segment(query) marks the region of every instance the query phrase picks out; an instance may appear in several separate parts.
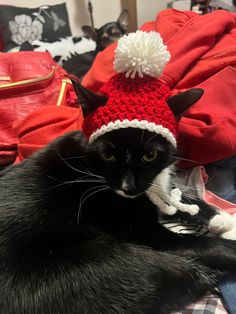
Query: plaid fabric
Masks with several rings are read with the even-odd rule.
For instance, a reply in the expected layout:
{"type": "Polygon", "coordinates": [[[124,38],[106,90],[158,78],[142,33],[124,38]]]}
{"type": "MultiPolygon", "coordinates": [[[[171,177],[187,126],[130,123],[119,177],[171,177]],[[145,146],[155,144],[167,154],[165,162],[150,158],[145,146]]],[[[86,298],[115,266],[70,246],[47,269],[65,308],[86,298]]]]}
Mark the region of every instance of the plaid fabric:
{"type": "Polygon", "coordinates": [[[228,314],[228,312],[225,307],[219,295],[215,294],[207,294],[207,295],[197,302],[189,305],[183,311],[177,312],[172,312],[172,314],[228,314]]]}
{"type": "Polygon", "coordinates": [[[163,226],[173,232],[181,234],[193,234],[196,236],[206,236],[206,235],[210,236],[210,234],[207,228],[203,226],[191,223],[187,222],[189,221],[179,220],[170,220],[160,217],[160,221],[163,226]]]}
{"type": "MultiPolygon", "coordinates": [[[[177,312],[173,312],[170,314],[227,314],[229,313],[226,309],[223,303],[220,293],[216,290],[213,294],[208,294],[197,302],[189,305],[183,311],[177,312]]],[[[211,234],[205,227],[193,224],[183,220],[175,221],[166,219],[162,219],[162,223],[165,227],[173,232],[181,234],[193,234],[196,236],[211,236],[211,234]]]]}

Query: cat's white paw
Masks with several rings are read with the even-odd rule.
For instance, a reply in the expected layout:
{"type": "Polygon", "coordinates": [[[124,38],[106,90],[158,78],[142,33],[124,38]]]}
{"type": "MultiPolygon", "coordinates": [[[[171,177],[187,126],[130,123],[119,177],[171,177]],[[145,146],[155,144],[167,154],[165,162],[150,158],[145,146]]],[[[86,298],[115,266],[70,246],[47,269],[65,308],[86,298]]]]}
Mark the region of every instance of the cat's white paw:
{"type": "Polygon", "coordinates": [[[226,213],[220,213],[215,216],[210,220],[209,225],[208,227],[210,232],[214,233],[219,234],[225,233],[233,229],[234,225],[233,217],[230,215],[226,213]]]}
{"type": "Polygon", "coordinates": [[[221,234],[221,238],[232,240],[236,240],[236,225],[235,228],[227,232],[225,232],[221,234]]]}
{"type": "Polygon", "coordinates": [[[233,221],[233,228],[232,226],[231,230],[227,231],[222,233],[221,236],[223,238],[232,240],[236,240],[236,215],[235,213],[232,217],[233,221]]]}

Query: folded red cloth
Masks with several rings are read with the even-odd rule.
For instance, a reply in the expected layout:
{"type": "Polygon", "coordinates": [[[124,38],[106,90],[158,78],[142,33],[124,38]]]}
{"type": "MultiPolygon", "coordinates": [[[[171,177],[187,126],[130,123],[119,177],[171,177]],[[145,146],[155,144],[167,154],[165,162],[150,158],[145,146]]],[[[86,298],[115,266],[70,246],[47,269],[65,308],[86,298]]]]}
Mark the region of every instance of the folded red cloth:
{"type": "Polygon", "coordinates": [[[73,108],[64,106],[60,107],[52,106],[47,106],[46,108],[42,107],[36,110],[29,115],[23,120],[14,127],[14,131],[19,139],[18,148],[18,156],[15,162],[16,163],[23,160],[31,155],[37,150],[41,148],[59,136],[71,131],[77,130],[81,130],[82,126],[83,119],[82,112],[80,108],[73,108]]]}
{"type": "MultiPolygon", "coordinates": [[[[170,9],[158,13],[155,23],[149,22],[140,28],[147,31],[154,30],[160,33],[171,54],[171,60],[166,66],[161,79],[167,83],[173,90],[173,94],[192,87],[202,87],[205,91],[204,96],[184,115],[179,124],[179,145],[184,158],[194,160],[194,164],[185,162],[182,166],[199,165],[230,157],[236,153],[236,138],[235,134],[236,124],[235,87],[236,81],[236,73],[232,67],[236,67],[236,14],[222,10],[216,11],[206,15],[200,16],[191,11],[178,11],[170,9]]],[[[113,65],[115,45],[113,45],[98,54],[90,70],[84,78],[82,84],[96,93],[106,81],[114,74],[113,65]]]]}

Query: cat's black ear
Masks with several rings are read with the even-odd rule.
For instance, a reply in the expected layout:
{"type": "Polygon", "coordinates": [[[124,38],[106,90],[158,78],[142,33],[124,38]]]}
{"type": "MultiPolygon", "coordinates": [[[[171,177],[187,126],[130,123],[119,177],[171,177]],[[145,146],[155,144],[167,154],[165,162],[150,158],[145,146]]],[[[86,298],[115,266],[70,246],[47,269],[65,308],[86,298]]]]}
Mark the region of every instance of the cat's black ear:
{"type": "Polygon", "coordinates": [[[99,94],[97,94],[87,89],[81,85],[78,81],[71,78],[71,81],[78,99],[79,104],[81,105],[84,117],[96,110],[98,107],[103,106],[105,105],[108,99],[104,96],[99,94]]]}
{"type": "Polygon", "coordinates": [[[174,114],[177,118],[180,118],[183,113],[196,102],[201,98],[204,92],[204,90],[200,88],[193,88],[186,91],[175,95],[170,97],[167,99],[167,103],[174,114]]]}
{"type": "Polygon", "coordinates": [[[90,38],[95,41],[97,40],[97,29],[92,27],[92,26],[87,25],[83,25],[81,28],[83,32],[85,35],[86,36],[90,38]]]}
{"type": "Polygon", "coordinates": [[[129,13],[127,9],[124,9],[121,13],[118,19],[118,22],[122,28],[126,31],[127,31],[129,23],[129,13]]]}

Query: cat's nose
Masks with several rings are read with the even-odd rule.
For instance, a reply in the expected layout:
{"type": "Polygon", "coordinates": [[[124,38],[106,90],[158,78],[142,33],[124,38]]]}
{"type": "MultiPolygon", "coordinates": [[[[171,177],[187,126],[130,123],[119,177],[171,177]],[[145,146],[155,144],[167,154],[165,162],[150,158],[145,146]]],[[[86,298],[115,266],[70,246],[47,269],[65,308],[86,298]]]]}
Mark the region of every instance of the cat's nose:
{"type": "Polygon", "coordinates": [[[135,178],[133,173],[129,170],[127,170],[123,176],[121,183],[121,190],[125,192],[126,193],[134,193],[136,190],[135,178]]]}

